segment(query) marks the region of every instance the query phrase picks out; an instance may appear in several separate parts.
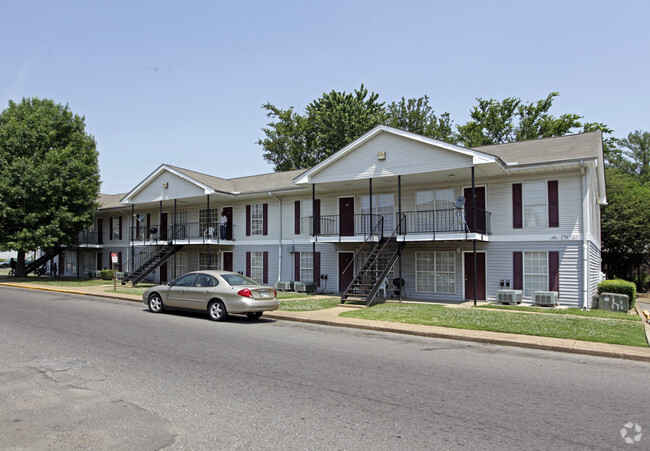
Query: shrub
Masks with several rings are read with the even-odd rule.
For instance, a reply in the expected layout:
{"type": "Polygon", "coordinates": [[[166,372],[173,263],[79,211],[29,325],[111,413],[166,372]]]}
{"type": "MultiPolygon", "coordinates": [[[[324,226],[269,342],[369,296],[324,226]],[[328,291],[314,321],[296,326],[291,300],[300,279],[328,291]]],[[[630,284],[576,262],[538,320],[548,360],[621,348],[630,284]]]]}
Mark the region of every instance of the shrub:
{"type": "Polygon", "coordinates": [[[633,282],[629,282],[621,279],[615,279],[611,280],[606,280],[598,284],[598,294],[605,293],[609,293],[624,294],[629,297],[629,306],[631,310],[634,307],[636,299],[636,286],[633,282]]]}
{"type": "Polygon", "coordinates": [[[114,276],[114,271],[112,270],[104,269],[100,271],[100,276],[102,280],[113,280],[114,276]]]}

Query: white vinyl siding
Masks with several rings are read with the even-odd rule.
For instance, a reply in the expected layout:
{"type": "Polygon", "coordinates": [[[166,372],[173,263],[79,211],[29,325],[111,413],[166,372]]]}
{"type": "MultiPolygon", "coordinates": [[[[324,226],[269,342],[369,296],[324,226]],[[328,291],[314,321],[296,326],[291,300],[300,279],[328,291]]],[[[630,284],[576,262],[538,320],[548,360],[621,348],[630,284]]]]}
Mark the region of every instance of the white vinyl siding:
{"type": "MultiPolygon", "coordinates": [[[[384,231],[391,231],[395,228],[394,223],[394,196],[391,192],[386,194],[373,195],[372,202],[373,200],[373,209],[372,213],[378,215],[383,216],[384,222],[384,231]]],[[[361,195],[361,214],[370,214],[370,195],[361,195]]]]}
{"type": "Polygon", "coordinates": [[[455,293],[455,256],[454,252],[415,252],[416,266],[416,291],[427,293],[445,293],[450,294],[455,293]]]}

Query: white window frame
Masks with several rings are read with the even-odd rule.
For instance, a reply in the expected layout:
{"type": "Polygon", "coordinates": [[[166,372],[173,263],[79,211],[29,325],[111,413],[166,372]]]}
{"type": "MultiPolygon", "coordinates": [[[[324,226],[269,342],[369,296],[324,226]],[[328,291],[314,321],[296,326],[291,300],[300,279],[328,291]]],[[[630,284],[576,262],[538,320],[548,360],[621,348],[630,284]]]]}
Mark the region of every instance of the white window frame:
{"type": "Polygon", "coordinates": [[[452,294],[456,294],[456,254],[452,251],[417,251],[415,254],[415,291],[419,293],[452,294]],[[440,258],[447,258],[451,260],[452,264],[452,272],[447,268],[442,267],[444,262],[440,258]],[[428,259],[428,268],[422,268],[423,258],[428,259]],[[429,279],[426,281],[422,280],[425,275],[429,279]],[[441,289],[442,286],[448,286],[446,290],[441,289]]]}
{"type": "Polygon", "coordinates": [[[112,219],[112,228],[111,232],[112,240],[119,240],[120,236],[120,217],[118,216],[113,216],[112,219]]]}
{"type": "Polygon", "coordinates": [[[188,252],[177,252],[175,255],[175,264],[176,276],[179,276],[189,272],[188,257],[188,252]]]}
{"type": "Polygon", "coordinates": [[[251,235],[263,235],[263,226],[264,228],[263,219],[263,203],[258,203],[256,204],[250,204],[250,217],[251,235]]]}
{"type": "Polygon", "coordinates": [[[263,285],[264,265],[263,252],[259,251],[250,251],[251,265],[251,270],[250,277],[259,283],[263,285]]]}
{"type": "Polygon", "coordinates": [[[208,209],[204,208],[199,210],[199,221],[200,233],[205,237],[209,237],[210,233],[209,228],[212,227],[212,237],[218,237],[219,231],[219,225],[220,215],[219,208],[209,208],[209,225],[208,222],[208,209]]]}
{"type": "Polygon", "coordinates": [[[549,282],[548,263],[548,252],[542,251],[525,251],[523,254],[523,266],[522,270],[523,276],[523,283],[524,291],[523,296],[526,298],[532,298],[534,291],[548,291],[549,282]]]}
{"type": "Polygon", "coordinates": [[[547,181],[536,181],[532,182],[526,182],[522,183],[522,202],[523,228],[544,228],[548,227],[548,185],[547,181]]]}
{"type": "Polygon", "coordinates": [[[312,282],[314,273],[313,262],[313,252],[300,252],[300,281],[307,282],[312,282]]]}

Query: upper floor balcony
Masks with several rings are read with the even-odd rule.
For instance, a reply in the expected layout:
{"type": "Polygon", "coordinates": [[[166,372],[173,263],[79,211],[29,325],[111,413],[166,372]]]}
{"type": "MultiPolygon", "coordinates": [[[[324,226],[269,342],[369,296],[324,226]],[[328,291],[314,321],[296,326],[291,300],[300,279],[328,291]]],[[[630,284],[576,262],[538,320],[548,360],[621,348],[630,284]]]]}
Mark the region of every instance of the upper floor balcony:
{"type": "MultiPolygon", "coordinates": [[[[402,212],[403,222],[397,231],[398,235],[415,239],[432,240],[457,239],[474,239],[478,235],[491,235],[491,212],[478,208],[467,207],[460,209],[445,209],[402,212]]],[[[325,240],[347,238],[353,241],[357,239],[364,239],[370,235],[378,233],[382,236],[391,234],[396,226],[398,213],[384,215],[376,214],[324,215],[317,216],[315,223],[312,216],[302,218],[303,231],[308,230],[310,235],[316,236],[325,240]]]]}

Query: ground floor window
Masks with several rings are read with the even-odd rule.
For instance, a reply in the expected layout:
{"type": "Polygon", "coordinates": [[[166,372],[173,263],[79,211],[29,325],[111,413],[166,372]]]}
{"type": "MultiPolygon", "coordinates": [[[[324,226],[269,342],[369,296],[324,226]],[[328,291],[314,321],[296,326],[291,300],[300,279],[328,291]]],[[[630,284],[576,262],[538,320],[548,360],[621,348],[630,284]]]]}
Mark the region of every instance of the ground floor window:
{"type": "Polygon", "coordinates": [[[264,263],[263,252],[251,252],[251,266],[250,277],[256,281],[261,284],[263,283],[264,273],[264,263]]]}
{"type": "Polygon", "coordinates": [[[524,297],[532,298],[534,291],[546,291],[549,285],[548,280],[548,252],[524,252],[523,255],[524,266],[523,264],[524,284],[524,297]]]}
{"type": "Polygon", "coordinates": [[[175,261],[175,276],[177,277],[186,273],[189,271],[188,264],[188,256],[187,252],[177,252],[174,257],[175,261]]]}
{"type": "Polygon", "coordinates": [[[199,252],[199,270],[218,269],[218,254],[215,252],[199,252]]]}
{"type": "Polygon", "coordinates": [[[455,293],[455,252],[437,252],[427,251],[425,252],[416,252],[416,292],[437,293],[451,294],[455,293]]]}
{"type": "Polygon", "coordinates": [[[300,278],[299,280],[308,282],[313,280],[313,252],[300,252],[300,278]]]}
{"type": "Polygon", "coordinates": [[[76,274],[77,270],[77,258],[76,254],[72,253],[70,253],[66,255],[65,262],[65,273],[68,274],[76,274]]]}

